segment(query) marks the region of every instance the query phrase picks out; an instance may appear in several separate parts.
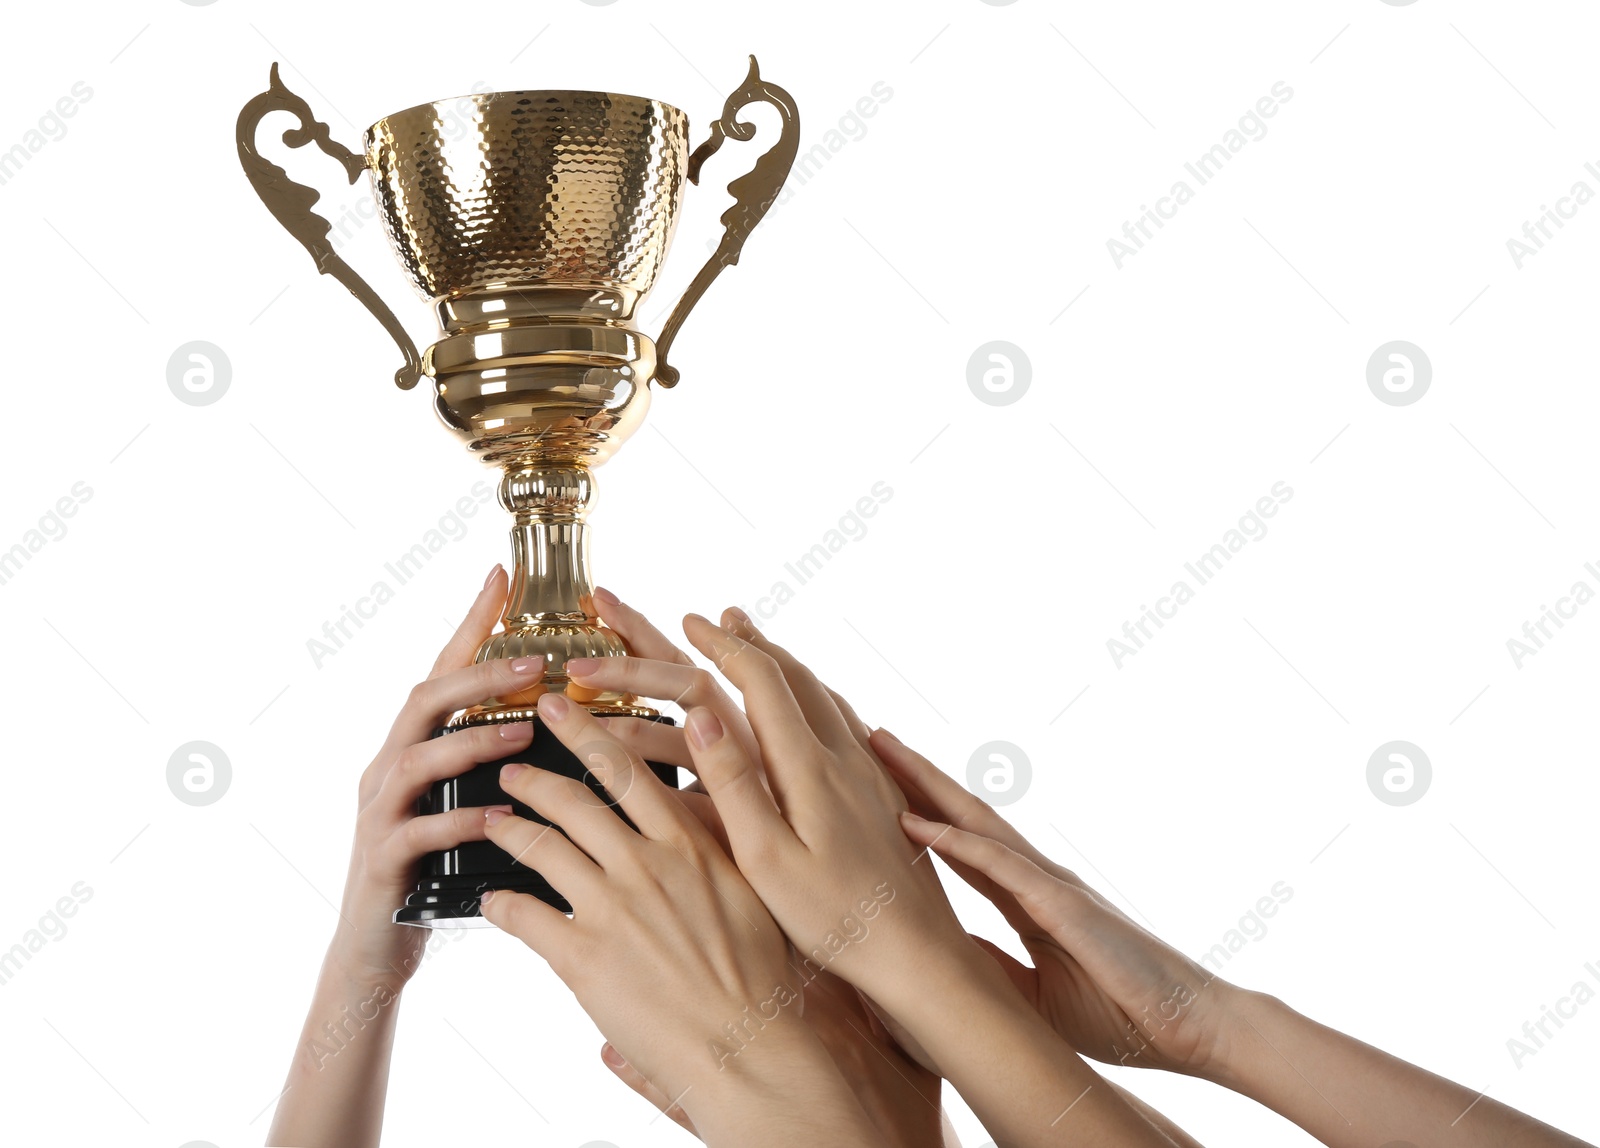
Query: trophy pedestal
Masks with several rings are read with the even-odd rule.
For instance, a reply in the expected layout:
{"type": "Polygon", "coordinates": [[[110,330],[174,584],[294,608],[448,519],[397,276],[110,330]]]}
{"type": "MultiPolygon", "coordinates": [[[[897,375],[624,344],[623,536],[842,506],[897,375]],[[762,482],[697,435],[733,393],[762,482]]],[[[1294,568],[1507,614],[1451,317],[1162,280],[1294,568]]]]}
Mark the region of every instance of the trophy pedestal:
{"type": "MultiPolygon", "coordinates": [[[[528,893],[566,913],[573,911],[569,903],[538,874],[489,841],[474,841],[424,856],[419,884],[393,916],[394,923],[425,927],[486,927],[479,908],[479,895],[490,889],[528,893]]],[[[534,740],[526,750],[493,762],[479,764],[463,775],[435,783],[418,804],[418,814],[442,813],[457,808],[510,803],[515,815],[542,824],[550,823],[524,804],[508,796],[499,785],[499,772],[506,763],[518,762],[580,780],[628,821],[587,767],[535,718],[534,740]]],[[[651,770],[667,785],[678,788],[676,767],[650,762],[651,770]]],[[[436,736],[449,736],[452,731],[443,730],[436,736]]],[[[670,717],[651,719],[671,723],[670,717]]]]}

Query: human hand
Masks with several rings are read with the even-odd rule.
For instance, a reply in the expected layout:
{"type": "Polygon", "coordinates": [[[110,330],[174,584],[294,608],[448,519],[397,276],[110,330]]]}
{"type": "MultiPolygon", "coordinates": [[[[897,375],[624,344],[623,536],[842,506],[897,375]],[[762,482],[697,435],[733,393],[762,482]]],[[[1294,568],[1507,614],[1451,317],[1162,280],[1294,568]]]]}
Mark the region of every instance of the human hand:
{"type": "Polygon", "coordinates": [[[721,629],[697,614],[685,618],[685,635],[742,693],[757,752],[740,739],[722,736],[724,726],[702,710],[691,710],[685,729],[693,765],[723,820],[733,857],[806,960],[845,979],[878,1002],[888,1004],[931,961],[967,963],[984,960],[956,919],[930,865],[917,865],[920,853],[897,828],[906,800],[875,757],[831,692],[798,660],[763,636],[738,612],[728,611],[721,629]]]}
{"type": "Polygon", "coordinates": [[[538,700],[539,715],[550,731],[583,760],[637,828],[636,832],[583,784],[542,770],[509,764],[502,773],[501,786],[552,824],[546,826],[492,809],[486,816],[488,839],[542,874],[573,906],[572,918],[524,893],[490,892],[482,898],[484,916],[543,955],[607,1038],[669,1105],[677,1104],[708,1143],[747,1142],[758,1128],[763,1143],[872,1143],[876,1134],[819,1039],[800,1017],[801,991],[790,968],[788,943],[769,913],[706,827],[628,748],[580,706],[552,693],[538,700]]]}
{"type": "Polygon", "coordinates": [[[354,843],[340,912],[341,922],[329,955],[335,965],[353,980],[403,984],[415,972],[427,939],[427,930],[392,923],[392,914],[415,886],[419,861],[424,854],[485,838],[484,809],[469,807],[418,817],[415,804],[431,784],[526,748],[532,742],[532,723],[473,727],[436,738],[435,731],[453,712],[539,681],[544,669],[543,659],[500,660],[473,665],[474,652],[495,627],[506,592],[506,573],[497,565],[424,681],[413,688],[383,744],[361,776],[354,843]]]}
{"type": "MultiPolygon", "coordinates": [[[[942,1143],[945,1148],[959,1148],[959,1140],[940,1106],[941,1079],[906,1056],[877,1017],[851,986],[824,971],[804,987],[803,1018],[818,1036],[882,1136],[884,1148],[924,1148],[942,1143]]],[[[601,1048],[602,1061],[625,1084],[692,1134],[699,1135],[686,1113],[608,1043],[601,1048]]]]}
{"type": "Polygon", "coordinates": [[[1044,1018],[1080,1053],[1105,1062],[1160,1068],[1203,1077],[1219,1061],[1236,1019],[1238,991],[1139,926],[1069,870],[1051,861],[988,805],[886,731],[877,730],[870,740],[880,759],[896,777],[912,808],[902,818],[906,837],[944,857],[953,870],[996,906],[1019,936],[1035,965],[1030,968],[986,941],[980,941],[1044,1018]]]}
{"type": "MultiPolygon", "coordinates": [[[[806,984],[803,1013],[890,1144],[923,1145],[936,1141],[941,1119],[940,1078],[906,1054],[880,1018],[852,987],[825,971],[806,984]]],[[[631,656],[577,660],[567,664],[567,673],[584,687],[625,692],[644,698],[675,703],[687,710],[704,705],[758,762],[759,748],[745,713],[722,687],[715,674],[700,667],[641,613],[599,587],[594,596],[600,618],[624,639],[631,656]]],[[[694,771],[694,762],[683,727],[627,717],[600,719],[606,729],[641,757],[694,771]]],[[[686,1115],[608,1044],[602,1051],[603,1060],[619,1078],[691,1132],[695,1130],[686,1115]]],[[[713,805],[698,781],[677,794],[727,850],[726,832],[713,805]]],[[[857,739],[865,749],[869,730],[844,700],[832,694],[857,739]]],[[[953,1129],[946,1128],[947,1143],[956,1144],[953,1129]]]]}

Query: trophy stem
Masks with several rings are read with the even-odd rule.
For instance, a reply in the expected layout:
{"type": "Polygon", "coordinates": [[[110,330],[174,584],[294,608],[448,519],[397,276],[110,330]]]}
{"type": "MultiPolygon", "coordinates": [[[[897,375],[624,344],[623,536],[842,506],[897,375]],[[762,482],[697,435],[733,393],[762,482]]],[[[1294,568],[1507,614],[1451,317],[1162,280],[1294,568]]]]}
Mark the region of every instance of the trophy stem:
{"type": "Polygon", "coordinates": [[[452,722],[454,726],[529,720],[538,696],[545,691],[563,692],[598,715],[657,716],[656,710],[638,704],[632,694],[588,689],[570,681],[565,672],[566,663],[573,658],[618,656],[628,653],[621,637],[600,623],[593,601],[593,583],[589,572],[587,512],[594,502],[595,476],[582,462],[569,459],[550,463],[511,463],[504,470],[499,491],[500,504],[514,516],[511,537],[513,563],[502,631],[490,636],[478,650],[475,661],[536,656],[546,660],[545,674],[537,685],[464,712],[452,722]]]}
{"type": "Polygon", "coordinates": [[[588,566],[588,510],[593,504],[596,486],[593,475],[583,466],[506,472],[501,484],[501,502],[516,517],[510,534],[514,563],[513,575],[502,622],[507,631],[529,628],[552,622],[597,626],[599,621],[593,610],[593,589],[588,566]]]}

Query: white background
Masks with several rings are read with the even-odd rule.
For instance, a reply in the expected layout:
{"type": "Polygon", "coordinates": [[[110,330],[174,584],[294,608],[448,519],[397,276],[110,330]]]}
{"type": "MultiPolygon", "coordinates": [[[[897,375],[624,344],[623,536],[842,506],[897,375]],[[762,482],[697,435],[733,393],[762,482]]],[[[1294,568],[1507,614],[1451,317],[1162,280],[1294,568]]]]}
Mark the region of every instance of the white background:
{"type": "MultiPolygon", "coordinates": [[[[1031,760],[1032,784],[1006,811],[1033,839],[1189,954],[1207,952],[1280,880],[1294,893],[1225,975],[1583,1137],[1599,1138],[1600,1004],[1589,1004],[1518,1068],[1506,1044],[1600,962],[1594,891],[1596,606],[1586,607],[1519,669],[1505,644],[1600,559],[1592,506],[1599,205],[1586,207],[1518,270],[1505,244],[1600,161],[1600,24],[1582,3],[988,4],[476,3],[136,2],[13,12],[0,88],[0,150],[17,143],[80,80],[93,96],[0,190],[10,357],[0,549],[9,548],[80,481],[93,495],[0,592],[9,704],[4,949],[81,881],[93,897],[0,991],[7,1118],[37,1143],[260,1144],[335,915],[359,771],[506,542],[492,506],[319,670],[306,644],[485,475],[435,422],[426,388],[399,393],[386,335],[270,218],[237,167],[233,122],[274,61],[344,142],[385,113],[473,88],[595,87],[660,97],[688,110],[696,142],[754,54],[799,103],[810,148],[881,81],[893,92],[765,222],[686,327],[674,356],[685,377],[600,477],[595,575],[672,629],[681,612],[757,602],[879,480],[894,492],[860,536],[765,624],[882,723],[962,777],[977,746],[1005,739],[1031,760]],[[1294,496],[1226,568],[1119,669],[1105,645],[1280,480],[1294,496]],[[1267,127],[1119,270],[1106,245],[1281,80],[1293,93],[1267,127]],[[223,799],[195,809],[167,790],[167,758],[192,739],[221,746],[233,770],[223,799]],[[1434,381],[1415,405],[1380,403],[1365,381],[1369,355],[1396,338],[1426,351],[1434,381]],[[1032,386],[1010,406],[981,403],[967,384],[968,357],[991,339],[1015,343],[1032,363],[1032,386]],[[1368,756],[1395,738],[1423,748],[1434,774],[1421,801],[1394,808],[1367,787],[1368,756]],[[233,381],[214,405],[180,403],[165,381],[173,349],[200,338],[226,351],[233,381]]],[[[503,935],[478,933],[445,945],[406,994],[389,1109],[389,1143],[671,1144],[687,1139],[604,1071],[593,1026],[539,960],[503,935]]],[[[1126,1070],[1116,1075],[1209,1143],[1301,1145],[1305,1135],[1243,1099],[1187,1079],[1126,1070]]],[[[758,146],[732,144],[691,189],[665,279],[643,310],[652,331],[717,234],[723,191],[758,146]]],[[[369,223],[343,248],[426,345],[432,323],[369,223]]],[[[288,165],[336,214],[358,198],[323,157],[298,152],[288,165]]],[[[971,925],[1011,945],[996,917],[952,883],[971,925]]],[[[987,1137],[952,1098],[965,1142],[987,1137]]]]}

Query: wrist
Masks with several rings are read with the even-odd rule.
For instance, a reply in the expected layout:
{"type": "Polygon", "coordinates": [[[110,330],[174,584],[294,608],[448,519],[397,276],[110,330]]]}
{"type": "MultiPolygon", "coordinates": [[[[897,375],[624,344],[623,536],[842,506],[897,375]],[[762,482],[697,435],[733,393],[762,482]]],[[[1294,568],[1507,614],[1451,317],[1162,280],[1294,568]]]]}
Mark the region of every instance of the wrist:
{"type": "Polygon", "coordinates": [[[327,947],[321,969],[321,979],[327,986],[343,995],[368,996],[383,989],[397,996],[409,980],[409,972],[393,965],[382,967],[375,965],[368,955],[362,952],[348,929],[342,927],[327,947]]]}
{"type": "Polygon", "coordinates": [[[799,1017],[781,1017],[755,1030],[742,1029],[737,1039],[723,1032],[708,1042],[702,1069],[686,1075],[678,1101],[707,1143],[753,1143],[758,1135],[765,1138],[776,1124],[802,1135],[796,1142],[811,1142],[806,1133],[867,1132],[871,1124],[817,1033],[799,1017]]]}
{"type": "Polygon", "coordinates": [[[1211,1056],[1194,1075],[1247,1096],[1257,1089],[1266,1072],[1275,1066],[1264,1062],[1273,1057],[1274,1032],[1281,1032],[1297,1018],[1298,1014],[1280,999],[1266,993],[1228,986],[1228,997],[1221,1012],[1221,1021],[1211,1056]]]}

